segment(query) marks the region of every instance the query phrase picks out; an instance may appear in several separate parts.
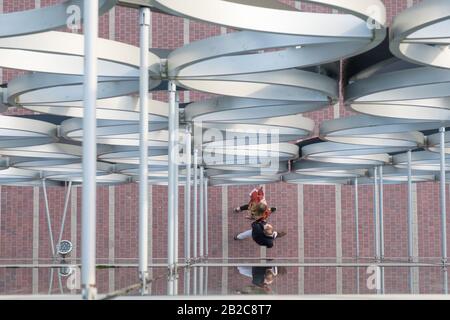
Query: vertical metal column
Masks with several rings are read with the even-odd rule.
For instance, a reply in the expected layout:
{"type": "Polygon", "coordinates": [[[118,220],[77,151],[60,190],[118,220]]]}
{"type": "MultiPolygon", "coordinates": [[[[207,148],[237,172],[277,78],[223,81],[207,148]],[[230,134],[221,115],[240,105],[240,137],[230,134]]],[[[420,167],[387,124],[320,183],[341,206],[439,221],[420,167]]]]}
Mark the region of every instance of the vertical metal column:
{"type": "MultiPolygon", "coordinates": [[[[193,164],[193,172],[194,180],[193,185],[194,189],[193,202],[193,218],[194,222],[193,233],[193,255],[194,259],[198,259],[198,150],[196,147],[194,151],[193,164]]],[[[194,267],[193,284],[193,292],[195,296],[197,293],[197,268],[194,267]]]]}
{"type": "MultiPolygon", "coordinates": [[[[447,248],[446,213],[446,177],[445,140],[445,136],[446,128],[442,126],[439,130],[440,134],[440,198],[441,220],[441,244],[442,262],[443,264],[447,263],[447,248]]],[[[448,272],[446,266],[444,266],[443,275],[443,283],[444,293],[448,295],[448,272]]]]}
{"type": "Polygon", "coordinates": [[[148,266],[148,136],[149,126],[148,103],[149,81],[149,56],[148,52],[149,48],[150,24],[150,9],[143,6],[140,10],[140,150],[139,173],[139,275],[142,287],[141,292],[142,295],[147,294],[148,266]]]}
{"type": "MultiPolygon", "coordinates": [[[[200,190],[199,207],[199,216],[200,220],[199,223],[200,227],[199,238],[199,254],[201,259],[205,258],[204,257],[204,201],[204,167],[200,165],[200,171],[199,186],[200,190]]],[[[200,267],[199,274],[199,289],[201,296],[203,293],[203,280],[204,282],[203,275],[203,267],[200,267]]]]}
{"type": "MultiPolygon", "coordinates": [[[[209,212],[208,207],[208,179],[209,178],[205,177],[204,182],[204,189],[205,187],[204,196],[205,203],[204,206],[204,213],[205,219],[204,217],[205,227],[205,257],[207,260],[209,253],[208,230],[208,216],[209,212]]],[[[208,289],[208,273],[209,269],[207,266],[205,269],[205,281],[204,294],[207,295],[208,289]]]]}
{"type": "Polygon", "coordinates": [[[209,214],[208,205],[208,182],[209,182],[207,177],[205,177],[204,182],[204,189],[205,187],[204,195],[204,199],[205,203],[204,206],[204,210],[205,234],[205,258],[208,258],[209,250],[208,231],[209,233],[208,226],[208,212],[209,214]]]}
{"type": "Polygon", "coordinates": [[[96,161],[97,157],[96,134],[96,116],[97,82],[98,69],[97,58],[98,28],[99,0],[84,0],[84,96],[83,133],[83,161],[82,219],[82,262],[82,295],[83,299],[95,299],[97,294],[96,283],[96,161]]]}
{"type": "MultiPolygon", "coordinates": [[[[44,198],[46,213],[47,226],[49,234],[49,239],[52,256],[52,261],[54,261],[56,254],[54,243],[53,233],[52,229],[50,212],[49,207],[48,196],[46,186],[45,179],[42,179],[42,183],[44,198]]],[[[53,287],[54,270],[52,267],[50,270],[50,277],[48,294],[51,294],[53,287]]]]}
{"type": "Polygon", "coordinates": [[[383,260],[384,258],[384,208],[383,179],[383,168],[381,165],[379,168],[379,230],[380,246],[379,250],[380,254],[380,259],[383,260]]]}
{"type": "Polygon", "coordinates": [[[176,200],[176,168],[175,164],[176,150],[176,118],[177,120],[176,111],[176,86],[173,81],[169,81],[168,87],[169,95],[169,160],[168,167],[169,171],[168,178],[168,273],[169,271],[167,292],[169,296],[174,294],[174,274],[175,254],[174,250],[175,246],[174,242],[175,238],[175,218],[176,210],[175,212],[176,200]]]}
{"type": "Polygon", "coordinates": [[[44,199],[46,214],[47,226],[49,234],[49,239],[51,250],[52,255],[52,259],[54,259],[56,255],[56,252],[54,242],[53,231],[51,223],[51,218],[49,208],[48,196],[45,179],[43,179],[42,182],[43,191],[44,199]]]}
{"type": "MultiPolygon", "coordinates": [[[[354,186],[354,199],[355,221],[355,235],[356,257],[356,262],[359,263],[360,252],[359,245],[359,204],[358,183],[358,177],[355,177],[354,186]]],[[[356,280],[357,292],[359,295],[360,289],[360,283],[359,285],[360,278],[359,269],[357,266],[356,273],[356,280]]]]}
{"type": "MultiPolygon", "coordinates": [[[[68,208],[73,181],[69,181],[66,192],[65,197],[63,213],[60,230],[57,240],[55,248],[55,255],[59,250],[59,246],[62,240],[63,235],[65,227],[65,223],[67,215],[68,208]]],[[[58,278],[59,286],[61,294],[65,293],[63,287],[62,282],[62,278],[60,273],[58,273],[58,278]]]]}
{"type": "Polygon", "coordinates": [[[62,240],[63,235],[65,227],[65,223],[67,215],[68,207],[71,193],[72,189],[73,182],[71,181],[69,181],[65,197],[65,201],[64,205],[63,214],[60,231],[57,241],[56,246],[58,247],[62,240]]]}
{"type": "MultiPolygon", "coordinates": [[[[185,199],[184,200],[185,215],[184,216],[185,221],[184,228],[184,254],[186,262],[189,262],[191,257],[191,223],[190,219],[191,211],[191,177],[192,155],[191,144],[192,138],[191,129],[190,125],[186,125],[185,134],[185,153],[186,159],[185,163],[186,167],[185,199]]],[[[185,267],[184,292],[188,296],[190,292],[190,269],[185,267]]]]}
{"type": "Polygon", "coordinates": [[[174,161],[175,181],[174,190],[175,194],[174,215],[174,242],[173,240],[174,248],[174,280],[173,284],[174,288],[174,295],[178,295],[178,274],[179,242],[179,192],[179,153],[180,155],[179,145],[179,95],[176,91],[175,98],[175,148],[175,163],[174,161]]]}
{"type": "MultiPolygon", "coordinates": [[[[375,259],[378,264],[380,261],[380,231],[379,214],[378,216],[379,210],[379,200],[378,177],[378,167],[374,167],[374,209],[373,215],[374,217],[374,230],[375,252],[375,259]]],[[[377,284],[382,282],[381,279],[382,279],[381,274],[381,268],[379,275],[377,272],[377,284]],[[380,279],[378,279],[378,276],[380,276],[380,279]]],[[[377,286],[377,294],[381,294],[381,288],[377,286]]]]}
{"type": "Polygon", "coordinates": [[[374,246],[375,252],[375,257],[378,261],[379,257],[380,248],[379,233],[379,229],[378,212],[379,208],[378,207],[379,204],[378,199],[378,169],[376,166],[374,169],[374,198],[373,196],[374,202],[374,211],[373,215],[374,221],[374,236],[375,248],[374,246]]]}
{"type": "MultiPolygon", "coordinates": [[[[408,212],[407,211],[408,234],[408,258],[409,262],[413,262],[413,230],[412,195],[412,169],[411,165],[412,159],[412,153],[410,149],[407,154],[408,158],[408,169],[407,167],[408,175],[408,204],[407,208],[408,212]]],[[[410,293],[413,293],[413,273],[411,268],[409,268],[409,285],[410,293]]]]}
{"type": "MultiPolygon", "coordinates": [[[[379,240],[380,244],[379,251],[380,262],[383,262],[384,258],[384,204],[384,192],[383,194],[384,189],[383,184],[384,184],[383,179],[383,168],[381,165],[379,168],[379,240]]],[[[381,293],[384,293],[384,267],[381,267],[381,293]]]]}

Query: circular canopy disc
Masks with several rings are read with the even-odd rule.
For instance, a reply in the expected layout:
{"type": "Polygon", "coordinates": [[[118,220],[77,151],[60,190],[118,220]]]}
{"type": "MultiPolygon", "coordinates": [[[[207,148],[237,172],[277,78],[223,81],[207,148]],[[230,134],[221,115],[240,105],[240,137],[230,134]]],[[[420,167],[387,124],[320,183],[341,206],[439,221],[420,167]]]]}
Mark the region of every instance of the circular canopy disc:
{"type": "MultiPolygon", "coordinates": [[[[119,97],[97,100],[96,111],[96,119],[101,120],[130,121],[139,121],[140,112],[139,99],[137,96],[123,96],[119,97]]],[[[47,103],[32,105],[22,105],[27,109],[38,112],[43,113],[76,118],[82,118],[84,109],[83,105],[83,101],[75,101],[71,102],[47,103]]],[[[150,123],[164,122],[168,122],[168,107],[167,103],[149,99],[148,107],[150,123]]]]}
{"type": "Polygon", "coordinates": [[[393,54],[402,59],[414,63],[450,69],[450,52],[447,47],[450,43],[450,3],[445,0],[429,0],[417,4],[404,11],[396,17],[392,25],[390,33],[390,48],[393,54]]]}
{"type": "Polygon", "coordinates": [[[43,121],[18,117],[6,116],[0,115],[0,148],[9,148],[33,146],[51,143],[56,141],[57,126],[43,121]]]}
{"type": "Polygon", "coordinates": [[[306,175],[295,173],[291,173],[283,176],[282,178],[284,182],[292,184],[315,185],[344,185],[349,183],[348,179],[333,177],[318,176],[306,175]]]}
{"type": "MultiPolygon", "coordinates": [[[[135,121],[124,121],[102,120],[97,120],[97,143],[107,145],[130,146],[139,146],[139,123],[135,121]]],[[[165,122],[149,122],[149,144],[154,147],[167,148],[168,142],[168,132],[166,129],[169,123],[165,122]]],[[[64,138],[82,142],[83,137],[83,123],[82,119],[76,118],[75,118],[64,121],[61,125],[61,133],[64,138]]],[[[180,137],[183,135],[180,131],[180,137]]]]}
{"type": "MultiPolygon", "coordinates": [[[[67,26],[68,18],[68,12],[71,13],[78,8],[80,9],[80,13],[84,11],[84,0],[68,0],[61,3],[50,6],[32,10],[12,12],[13,13],[4,13],[0,15],[0,38],[9,37],[27,34],[39,33],[45,31],[67,26]]],[[[116,4],[116,0],[99,0],[99,16],[107,12],[116,4]]],[[[82,19],[83,15],[80,15],[80,19],[82,19]]]]}
{"type": "Polygon", "coordinates": [[[187,121],[206,122],[212,121],[229,122],[262,119],[296,114],[313,111],[329,105],[330,102],[327,98],[322,101],[296,101],[264,100],[240,98],[225,96],[218,97],[191,103],[185,107],[185,117],[187,121]]]}
{"type": "Polygon", "coordinates": [[[377,117],[362,115],[357,115],[323,122],[320,129],[320,135],[327,141],[342,143],[392,147],[404,147],[412,149],[423,146],[425,142],[424,135],[418,130],[428,130],[438,128],[441,124],[438,122],[427,122],[410,120],[394,119],[377,117]]]}
{"type": "MultiPolygon", "coordinates": [[[[412,158],[411,165],[412,169],[416,170],[427,171],[440,171],[440,154],[438,153],[426,151],[419,151],[417,152],[412,152],[412,158]]],[[[398,168],[407,169],[408,165],[407,153],[395,155],[393,157],[393,165],[398,168]]],[[[450,171],[450,156],[446,156],[446,171],[450,171]]]]}

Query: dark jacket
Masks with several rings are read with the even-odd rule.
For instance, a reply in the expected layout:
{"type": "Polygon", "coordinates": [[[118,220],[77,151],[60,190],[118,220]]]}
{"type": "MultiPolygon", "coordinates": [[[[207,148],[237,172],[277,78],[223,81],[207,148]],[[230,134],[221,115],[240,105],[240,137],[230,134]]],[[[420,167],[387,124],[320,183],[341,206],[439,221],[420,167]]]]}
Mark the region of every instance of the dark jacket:
{"type": "Polygon", "coordinates": [[[264,287],[264,284],[267,270],[269,270],[273,268],[271,267],[252,267],[252,284],[253,284],[259,287],[264,287]]]}
{"type": "Polygon", "coordinates": [[[276,233],[274,233],[275,235],[274,237],[265,235],[264,232],[264,227],[266,223],[265,221],[256,221],[252,223],[252,237],[255,242],[259,245],[261,246],[265,246],[268,248],[272,248],[273,246],[273,242],[276,237],[276,233]]]}

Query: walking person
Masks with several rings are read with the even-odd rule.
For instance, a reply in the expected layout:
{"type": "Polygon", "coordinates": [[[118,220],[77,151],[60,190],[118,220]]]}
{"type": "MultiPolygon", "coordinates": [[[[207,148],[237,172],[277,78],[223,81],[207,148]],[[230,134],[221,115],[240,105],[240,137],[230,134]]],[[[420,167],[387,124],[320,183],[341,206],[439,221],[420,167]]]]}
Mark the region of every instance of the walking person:
{"type": "Polygon", "coordinates": [[[255,215],[255,221],[251,224],[252,228],[248,230],[238,234],[233,238],[236,240],[243,240],[247,239],[251,237],[258,245],[267,247],[268,248],[273,248],[273,241],[277,238],[285,236],[287,234],[284,232],[279,232],[275,231],[272,225],[268,223],[264,217],[268,207],[261,203],[256,206],[255,215]]]}
{"type": "MultiPolygon", "coordinates": [[[[267,202],[265,198],[264,189],[263,191],[263,186],[258,187],[260,188],[256,188],[251,191],[249,195],[250,199],[249,203],[236,208],[234,210],[235,213],[240,213],[244,211],[250,211],[250,214],[246,216],[246,218],[251,220],[255,220],[254,211],[255,213],[255,206],[256,206],[261,203],[267,206],[267,202]]],[[[270,207],[272,208],[267,207],[266,211],[264,214],[266,220],[269,217],[271,213],[275,212],[277,209],[274,207],[270,207]]]]}

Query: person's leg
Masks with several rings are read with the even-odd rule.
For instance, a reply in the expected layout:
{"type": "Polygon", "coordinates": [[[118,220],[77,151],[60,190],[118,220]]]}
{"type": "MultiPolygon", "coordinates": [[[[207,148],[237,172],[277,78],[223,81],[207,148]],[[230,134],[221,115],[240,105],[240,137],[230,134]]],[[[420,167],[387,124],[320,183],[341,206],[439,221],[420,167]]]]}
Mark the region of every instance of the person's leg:
{"type": "Polygon", "coordinates": [[[234,238],[236,240],[244,240],[252,237],[252,229],[248,230],[236,235],[234,238]]]}
{"type": "Polygon", "coordinates": [[[247,204],[242,206],[241,206],[234,209],[235,212],[237,213],[248,210],[249,209],[249,205],[247,204]]]}
{"type": "Polygon", "coordinates": [[[241,274],[247,277],[252,278],[252,267],[238,267],[238,269],[240,273],[241,274]]]}

